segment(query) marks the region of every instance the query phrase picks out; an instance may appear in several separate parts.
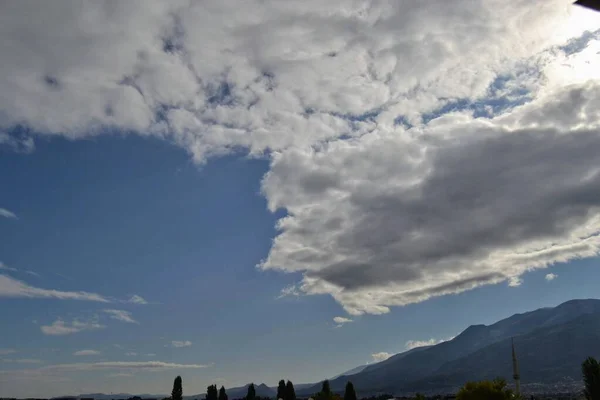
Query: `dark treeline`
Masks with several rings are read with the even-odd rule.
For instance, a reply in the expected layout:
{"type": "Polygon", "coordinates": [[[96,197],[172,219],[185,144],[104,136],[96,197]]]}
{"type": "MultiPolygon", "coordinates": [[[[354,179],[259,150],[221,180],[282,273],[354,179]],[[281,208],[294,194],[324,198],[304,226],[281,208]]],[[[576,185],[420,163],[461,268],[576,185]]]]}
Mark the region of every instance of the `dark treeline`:
{"type": "MultiPolygon", "coordinates": [[[[524,398],[508,388],[506,380],[498,378],[491,381],[487,380],[476,382],[467,382],[459,391],[456,396],[456,400],[520,400],[524,398]]],[[[600,364],[594,357],[588,357],[581,365],[581,369],[584,386],[583,394],[586,400],[600,400],[600,364]]],[[[310,397],[314,400],[358,400],[353,383],[348,381],[345,387],[343,397],[336,393],[332,392],[329,381],[325,379],[319,392],[310,397]]],[[[276,400],[297,400],[293,383],[282,379],[278,383],[276,400]]],[[[216,385],[209,385],[204,400],[230,400],[223,385],[219,390],[216,385]]],[[[182,378],[178,375],[174,381],[171,396],[162,400],[183,400],[183,393],[182,378]]],[[[234,400],[274,400],[267,397],[261,397],[257,395],[255,386],[252,382],[248,387],[246,395],[243,399],[231,399],[234,400]]],[[[388,400],[395,397],[390,394],[382,394],[375,396],[362,398],[361,400],[388,400]]],[[[426,399],[424,395],[418,394],[414,398],[418,400],[426,399]]],[[[434,396],[429,399],[437,399],[441,396],[434,396]]]]}

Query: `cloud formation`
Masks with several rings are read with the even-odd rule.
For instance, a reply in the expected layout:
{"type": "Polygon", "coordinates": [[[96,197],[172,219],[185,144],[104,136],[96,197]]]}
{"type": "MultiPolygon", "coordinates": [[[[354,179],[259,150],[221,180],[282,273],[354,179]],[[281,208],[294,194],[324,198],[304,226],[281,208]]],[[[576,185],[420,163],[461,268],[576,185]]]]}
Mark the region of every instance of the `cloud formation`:
{"type": "Polygon", "coordinates": [[[353,320],[349,318],[337,316],[333,318],[333,320],[337,325],[337,327],[340,327],[347,323],[353,322],[353,320]]]}
{"type": "Polygon", "coordinates": [[[74,356],[93,356],[102,354],[98,351],[96,350],[91,350],[87,349],[89,350],[80,350],[73,353],[74,356]]]}
{"type": "Polygon", "coordinates": [[[545,275],[545,280],[547,281],[551,281],[557,278],[558,276],[558,275],[553,273],[549,273],[545,275]]]}
{"type": "Polygon", "coordinates": [[[0,270],[8,271],[13,272],[17,272],[18,270],[16,268],[10,267],[6,265],[2,262],[0,260],[0,270]]]}
{"type": "Polygon", "coordinates": [[[138,295],[132,295],[128,301],[128,302],[132,304],[145,305],[149,303],[142,297],[138,295]]]}
{"type": "Polygon", "coordinates": [[[26,364],[39,364],[43,362],[42,360],[36,359],[31,359],[24,358],[20,359],[0,359],[0,361],[7,363],[26,364]]]}
{"type": "Polygon", "coordinates": [[[0,67],[0,95],[0,132],[14,142],[44,135],[61,135],[75,139],[115,130],[162,138],[185,148],[199,164],[237,149],[269,157],[272,166],[261,184],[271,210],[286,209],[271,249],[259,268],[303,274],[300,284],[283,289],[282,294],[330,294],[351,315],[387,313],[391,308],[502,281],[517,286],[525,272],[555,263],[598,254],[600,225],[598,193],[600,90],[597,82],[598,16],[571,6],[571,0],[528,1],[434,0],[426,2],[370,1],[307,1],[288,6],[275,1],[150,2],[90,3],[73,9],[68,3],[38,4],[14,2],[0,15],[0,53],[11,54],[0,67]]]}
{"type": "Polygon", "coordinates": [[[379,362],[387,360],[389,358],[394,355],[394,354],[386,352],[377,352],[379,353],[375,353],[371,354],[372,358],[374,362],[379,362]]]}
{"type": "Polygon", "coordinates": [[[134,320],[131,314],[131,312],[123,310],[113,309],[104,309],[103,312],[109,315],[110,318],[124,322],[129,323],[133,323],[137,324],[138,322],[134,320]]]}
{"type": "Polygon", "coordinates": [[[406,350],[410,350],[418,347],[431,346],[447,341],[451,340],[454,338],[452,337],[447,339],[442,339],[440,340],[432,338],[428,340],[410,340],[405,343],[405,348],[406,350]]]}
{"type": "Polygon", "coordinates": [[[173,341],[171,342],[171,346],[177,348],[188,347],[192,346],[192,342],[187,340],[185,341],[173,341]]]}
{"type": "Polygon", "coordinates": [[[97,320],[85,321],[73,320],[70,324],[59,318],[50,325],[44,325],[40,327],[42,332],[47,335],[65,335],[77,333],[84,331],[95,330],[105,328],[105,326],[98,323],[97,320]]]}
{"type": "Polygon", "coordinates": [[[2,217],[12,219],[18,219],[16,214],[4,208],[0,208],[0,217],[2,217]]]}
{"type": "Polygon", "coordinates": [[[5,348],[0,348],[0,355],[7,355],[16,353],[16,351],[15,349],[5,348]]]}
{"type": "Polygon", "coordinates": [[[98,294],[81,291],[76,292],[55,290],[49,289],[44,289],[28,285],[28,284],[5,275],[0,275],[0,297],[21,298],[48,298],[64,300],[74,300],[91,301],[109,303],[108,299],[98,294]]]}

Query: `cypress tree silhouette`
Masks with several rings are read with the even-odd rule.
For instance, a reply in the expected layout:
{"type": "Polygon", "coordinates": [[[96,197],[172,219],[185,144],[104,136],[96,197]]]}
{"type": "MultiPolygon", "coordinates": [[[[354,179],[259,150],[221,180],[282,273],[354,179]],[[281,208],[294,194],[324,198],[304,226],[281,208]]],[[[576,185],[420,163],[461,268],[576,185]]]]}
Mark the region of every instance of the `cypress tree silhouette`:
{"type": "Polygon", "coordinates": [[[228,400],[228,397],[225,390],[224,386],[222,386],[219,391],[218,400],[228,400]]]}
{"type": "Polygon", "coordinates": [[[585,388],[584,391],[585,398],[588,400],[600,400],[600,364],[597,360],[592,357],[588,357],[582,364],[582,371],[585,388]]]}
{"type": "Polygon", "coordinates": [[[327,396],[330,396],[331,394],[330,384],[328,380],[325,380],[322,385],[321,393],[327,396]]]}
{"type": "Polygon", "coordinates": [[[216,385],[215,386],[214,384],[207,387],[206,398],[206,400],[218,400],[218,393],[216,385]]]}
{"type": "Polygon", "coordinates": [[[357,396],[353,385],[352,382],[348,381],[345,388],[344,396],[344,400],[357,400],[357,396]]]}
{"type": "Polygon", "coordinates": [[[286,385],[284,380],[283,379],[279,381],[279,382],[277,390],[277,398],[274,400],[277,400],[282,399],[287,400],[286,395],[286,385]]]}
{"type": "Polygon", "coordinates": [[[246,396],[246,400],[256,400],[256,391],[253,383],[251,383],[248,388],[247,394],[246,396]]]}
{"type": "Polygon", "coordinates": [[[177,376],[174,381],[171,398],[173,399],[171,400],[182,400],[183,391],[182,390],[182,378],[179,376],[177,376]]]}
{"type": "Polygon", "coordinates": [[[296,400],[296,396],[295,391],[293,384],[289,379],[287,382],[287,384],[285,387],[285,400],[296,400]]]}

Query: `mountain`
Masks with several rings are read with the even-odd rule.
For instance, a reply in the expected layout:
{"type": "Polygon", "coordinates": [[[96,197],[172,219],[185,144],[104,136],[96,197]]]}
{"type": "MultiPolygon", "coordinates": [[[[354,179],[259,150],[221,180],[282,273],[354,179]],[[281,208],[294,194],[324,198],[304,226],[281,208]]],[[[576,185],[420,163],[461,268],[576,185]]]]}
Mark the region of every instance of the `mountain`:
{"type": "MultiPolygon", "coordinates": [[[[157,399],[159,400],[169,396],[170,395],[159,394],[161,395],[153,394],[135,394],[121,393],[115,394],[93,393],[88,394],[81,394],[78,396],[74,397],[75,399],[80,398],[92,398],[96,400],[102,400],[123,399],[125,400],[134,397],[139,397],[143,399],[157,399]]],[[[59,398],[63,399],[66,397],[61,397],[59,398]]]]}
{"type": "MultiPolygon", "coordinates": [[[[348,376],[356,374],[362,371],[370,365],[362,365],[357,367],[356,367],[330,378],[330,380],[336,379],[336,378],[344,376],[348,376]]],[[[312,386],[312,385],[313,384],[309,385],[312,386]]]]}
{"type": "MultiPolygon", "coordinates": [[[[415,349],[394,356],[385,361],[366,368],[352,376],[352,382],[360,393],[388,392],[399,393],[403,391],[426,390],[432,387],[442,388],[461,384],[468,380],[497,376],[512,377],[510,338],[514,336],[521,368],[522,382],[550,382],[561,379],[571,379],[580,380],[580,363],[589,355],[600,354],[600,299],[571,300],[553,308],[544,308],[521,314],[517,314],[488,326],[484,325],[472,325],[452,340],[428,347],[415,349]]],[[[343,392],[348,377],[342,376],[330,381],[332,391],[343,392]]],[[[302,391],[303,394],[314,393],[320,389],[320,383],[302,391]]]]}
{"type": "MultiPolygon", "coordinates": [[[[250,384],[247,384],[241,387],[226,388],[226,392],[230,400],[241,399],[245,397],[247,393],[248,388],[250,384]]],[[[259,384],[260,385],[255,384],[256,395],[261,397],[265,397],[276,398],[276,389],[269,387],[263,383],[259,384]]],[[[205,398],[205,393],[201,393],[196,395],[184,396],[184,400],[193,400],[197,399],[200,400],[205,398]]]]}

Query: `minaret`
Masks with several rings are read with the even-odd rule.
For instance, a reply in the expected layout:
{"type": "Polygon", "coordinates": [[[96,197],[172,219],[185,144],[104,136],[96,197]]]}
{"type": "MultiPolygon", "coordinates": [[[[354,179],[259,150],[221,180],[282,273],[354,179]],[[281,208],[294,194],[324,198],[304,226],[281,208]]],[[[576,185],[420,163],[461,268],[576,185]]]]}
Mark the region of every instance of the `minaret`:
{"type": "Polygon", "coordinates": [[[515,382],[516,393],[515,393],[518,397],[520,394],[520,378],[517,359],[514,345],[514,341],[511,337],[512,352],[513,374],[513,378],[515,382]]]}

